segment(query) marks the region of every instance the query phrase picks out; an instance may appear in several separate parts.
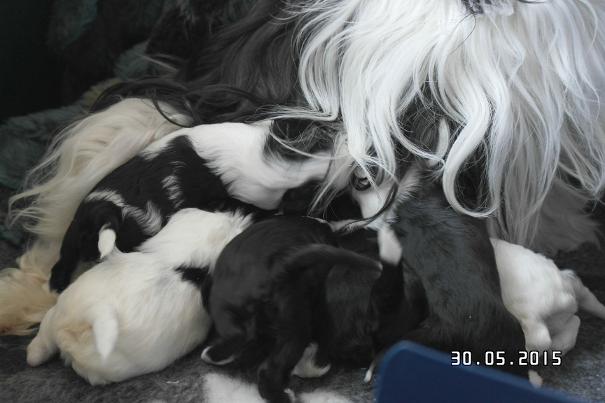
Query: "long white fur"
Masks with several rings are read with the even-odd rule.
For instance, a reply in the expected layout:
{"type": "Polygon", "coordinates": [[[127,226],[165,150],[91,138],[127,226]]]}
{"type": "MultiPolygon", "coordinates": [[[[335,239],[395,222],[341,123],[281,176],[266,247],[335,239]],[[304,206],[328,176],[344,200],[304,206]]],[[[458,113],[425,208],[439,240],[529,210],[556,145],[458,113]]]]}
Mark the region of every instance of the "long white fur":
{"type": "MultiPolygon", "coordinates": [[[[605,116],[600,100],[605,88],[605,3],[599,0],[555,0],[528,3],[512,0],[482,3],[485,13],[472,16],[459,0],[312,0],[292,7],[293,17],[301,21],[299,79],[308,108],[286,111],[285,115],[310,115],[318,119],[332,120],[342,116],[346,141],[351,155],[365,170],[376,164],[388,172],[395,172],[396,163],[393,144],[397,141],[414,153],[433,162],[441,157],[416,146],[414,134],[401,131],[400,118],[427,86],[439,107],[460,129],[450,133],[450,148],[442,168],[444,191],[451,205],[460,212],[476,216],[496,215],[496,236],[528,246],[532,244],[539,229],[541,207],[554,183],[584,201],[600,195],[605,178],[605,116]],[[488,167],[485,178],[489,190],[480,210],[468,211],[456,198],[457,175],[465,162],[481,146],[488,167]],[[580,190],[572,188],[556,176],[562,173],[578,181],[580,190]]],[[[594,238],[576,230],[574,243],[594,238]]],[[[588,225],[585,232],[594,232],[594,226],[588,225]]],[[[573,214],[582,217],[581,206],[573,214]]]]}
{"type": "Polygon", "coordinates": [[[578,309],[583,309],[605,320],[605,308],[583,284],[573,271],[569,270],[560,271],[553,261],[524,247],[495,239],[491,239],[497,262],[503,301],[508,310],[518,319],[523,329],[526,341],[526,350],[531,351],[561,351],[565,353],[575,346],[580,320],[577,315],[578,309]]]}
{"type": "MultiPolygon", "coordinates": [[[[25,209],[11,211],[13,218],[25,218],[31,223],[27,227],[37,238],[19,260],[19,270],[13,270],[0,278],[0,333],[13,334],[25,334],[31,331],[31,326],[39,322],[56,299],[46,285],[51,268],[58,258],[58,252],[62,238],[80,202],[100,180],[113,170],[131,158],[152,142],[180,127],[166,120],[150,101],[138,99],[126,99],[102,111],[88,116],[66,128],[55,139],[48,153],[30,175],[25,191],[13,197],[11,203],[32,198],[33,202],[25,209]]],[[[174,121],[184,124],[190,122],[187,117],[162,104],[161,109],[174,121]]]]}
{"type": "Polygon", "coordinates": [[[199,288],[183,278],[176,268],[183,266],[213,269],[220,252],[229,241],[250,224],[250,217],[235,213],[212,213],[194,209],[185,209],[175,214],[161,231],[142,245],[139,251],[126,254],[115,251],[105,260],[83,274],[61,294],[56,304],[44,317],[38,333],[27,348],[27,360],[30,365],[40,365],[58,351],[77,373],[92,384],[115,382],[162,369],[188,352],[204,340],[210,327],[210,318],[203,307],[199,288]]]}

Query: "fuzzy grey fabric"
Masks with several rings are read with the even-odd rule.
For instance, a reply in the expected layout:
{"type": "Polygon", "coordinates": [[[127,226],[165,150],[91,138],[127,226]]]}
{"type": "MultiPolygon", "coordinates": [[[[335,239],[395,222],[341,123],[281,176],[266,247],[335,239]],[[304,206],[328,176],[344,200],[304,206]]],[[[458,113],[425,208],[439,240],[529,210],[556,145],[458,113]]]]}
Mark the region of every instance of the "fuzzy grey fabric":
{"type": "MultiPolygon", "coordinates": [[[[116,402],[120,401],[137,402],[204,402],[205,377],[210,373],[225,373],[203,363],[200,359],[201,347],[162,371],[138,377],[121,383],[99,387],[90,386],[69,368],[63,366],[58,358],[37,368],[29,368],[25,360],[25,349],[31,337],[0,337],[0,402],[116,402]]],[[[576,348],[563,358],[563,366],[546,368],[539,371],[548,386],[592,401],[605,401],[605,323],[593,317],[581,314],[582,322],[576,348]]],[[[346,371],[342,370],[331,371],[325,378],[314,380],[293,379],[292,388],[296,393],[319,389],[333,391],[346,397],[354,402],[370,402],[373,398],[372,387],[363,383],[364,369],[346,371]]],[[[560,266],[577,270],[587,286],[592,289],[601,300],[605,302],[605,253],[593,246],[586,246],[575,252],[559,256],[557,262],[560,266]]],[[[7,243],[0,241],[0,267],[12,266],[19,250],[7,243]]],[[[7,191],[0,189],[0,200],[5,207],[7,191]]],[[[228,374],[250,380],[251,374],[228,374]]]]}

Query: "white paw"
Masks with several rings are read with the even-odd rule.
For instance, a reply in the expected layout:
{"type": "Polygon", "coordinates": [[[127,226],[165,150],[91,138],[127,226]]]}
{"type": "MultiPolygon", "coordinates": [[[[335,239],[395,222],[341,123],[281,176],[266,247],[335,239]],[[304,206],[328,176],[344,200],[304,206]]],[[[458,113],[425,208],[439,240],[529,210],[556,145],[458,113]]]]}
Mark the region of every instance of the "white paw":
{"type": "Polygon", "coordinates": [[[367,383],[371,382],[373,378],[375,369],[376,369],[376,360],[373,360],[365,374],[364,378],[364,382],[367,383]]]}
{"type": "Polygon", "coordinates": [[[542,378],[537,372],[533,370],[529,370],[528,373],[529,382],[535,387],[537,388],[541,387],[543,383],[543,379],[542,378]]]}
{"type": "Polygon", "coordinates": [[[392,229],[387,225],[383,225],[378,231],[378,243],[380,255],[381,260],[390,264],[394,265],[398,264],[401,259],[402,254],[402,250],[401,245],[396,235],[392,229]]]}
{"type": "Polygon", "coordinates": [[[213,346],[208,346],[202,351],[201,358],[203,361],[209,364],[219,366],[227,365],[235,360],[235,356],[231,356],[223,360],[219,361],[215,361],[211,359],[208,353],[208,352],[212,347],[213,346]]]}
{"type": "Polygon", "coordinates": [[[110,254],[113,249],[114,249],[117,236],[114,230],[109,228],[105,224],[102,228],[99,233],[98,242],[98,249],[100,253],[100,259],[103,259],[110,254]]]}
{"type": "Polygon", "coordinates": [[[288,396],[290,400],[290,402],[294,403],[296,400],[295,394],[292,390],[288,388],[289,389],[285,389],[284,391],[288,396]]]}
{"type": "Polygon", "coordinates": [[[320,377],[324,375],[331,369],[331,365],[329,364],[324,367],[318,367],[315,362],[315,358],[317,351],[318,347],[316,343],[311,343],[305,350],[302,356],[299,361],[295,367],[292,371],[292,374],[301,378],[316,378],[320,377]]]}
{"type": "Polygon", "coordinates": [[[37,366],[41,364],[45,361],[45,354],[43,350],[40,346],[37,346],[32,343],[27,347],[27,358],[26,358],[28,365],[33,367],[37,366]]]}

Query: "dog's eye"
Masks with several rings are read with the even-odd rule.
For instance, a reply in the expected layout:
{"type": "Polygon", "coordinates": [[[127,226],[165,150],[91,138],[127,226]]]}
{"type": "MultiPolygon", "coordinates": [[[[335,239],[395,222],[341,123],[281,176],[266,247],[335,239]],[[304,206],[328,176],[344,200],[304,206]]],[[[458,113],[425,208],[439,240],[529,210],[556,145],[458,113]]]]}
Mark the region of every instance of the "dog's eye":
{"type": "Polygon", "coordinates": [[[356,190],[361,191],[367,190],[371,185],[369,179],[366,177],[361,177],[353,176],[352,179],[352,185],[356,190]]]}

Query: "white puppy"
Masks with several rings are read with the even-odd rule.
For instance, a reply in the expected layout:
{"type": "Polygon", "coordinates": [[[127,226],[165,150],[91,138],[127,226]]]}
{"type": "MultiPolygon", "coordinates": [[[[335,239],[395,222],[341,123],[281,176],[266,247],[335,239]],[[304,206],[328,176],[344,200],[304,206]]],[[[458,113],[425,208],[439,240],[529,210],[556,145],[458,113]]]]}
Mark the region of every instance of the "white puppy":
{"type": "Polygon", "coordinates": [[[237,213],[212,213],[194,209],[185,209],[175,214],[158,234],[141,245],[138,252],[124,254],[116,250],[105,260],[83,274],[60,295],[57,303],[44,317],[38,333],[27,348],[27,360],[30,365],[37,366],[59,351],[67,364],[93,385],[121,381],[131,377],[162,369],[194,348],[205,339],[211,324],[209,316],[203,306],[200,288],[193,280],[200,280],[212,269],[219,254],[227,243],[250,224],[252,217],[237,213]]]}
{"type": "Polygon", "coordinates": [[[519,321],[523,329],[526,341],[526,351],[560,351],[564,354],[575,346],[581,318],[576,315],[579,308],[605,320],[605,306],[599,302],[592,292],[583,285],[581,281],[572,270],[559,270],[553,261],[521,246],[492,238],[500,279],[503,300],[506,307],[519,321]]]}

